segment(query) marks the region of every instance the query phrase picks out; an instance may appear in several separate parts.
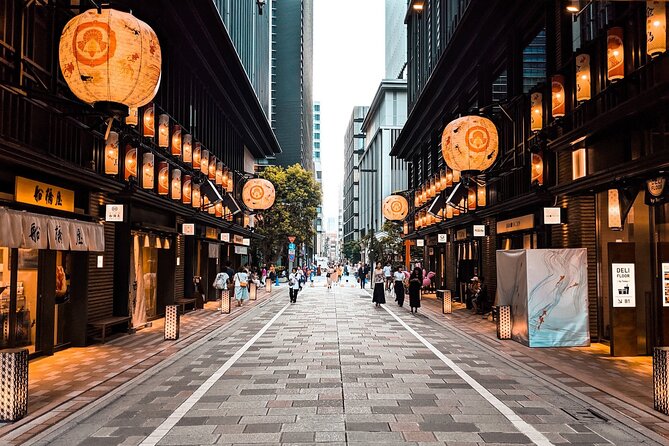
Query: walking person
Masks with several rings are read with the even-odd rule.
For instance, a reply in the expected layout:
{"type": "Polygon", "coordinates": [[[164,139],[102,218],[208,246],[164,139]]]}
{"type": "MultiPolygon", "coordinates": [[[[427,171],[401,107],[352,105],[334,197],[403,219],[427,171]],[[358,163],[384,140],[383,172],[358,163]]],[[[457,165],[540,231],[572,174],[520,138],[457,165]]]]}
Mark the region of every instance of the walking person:
{"type": "Polygon", "coordinates": [[[392,270],[390,262],[387,262],[385,266],[384,265],[383,270],[386,286],[386,291],[390,291],[393,280],[392,275],[392,270]]]}
{"type": "Polygon", "coordinates": [[[419,306],[421,306],[420,301],[420,293],[422,285],[422,270],[416,266],[412,272],[409,281],[409,297],[411,312],[417,314],[419,306]]]}
{"type": "Polygon", "coordinates": [[[214,288],[216,289],[216,297],[219,304],[217,310],[220,310],[221,308],[222,291],[228,288],[228,284],[229,276],[225,271],[222,271],[217,274],[213,283],[214,288]]]}
{"type": "Polygon", "coordinates": [[[374,286],[373,297],[373,301],[378,308],[381,304],[386,304],[385,297],[385,292],[384,288],[385,280],[385,276],[380,262],[378,262],[375,269],[373,273],[373,280],[374,286]]]}
{"type": "Polygon", "coordinates": [[[365,271],[363,264],[361,263],[358,269],[358,279],[360,283],[362,289],[366,288],[365,287],[366,278],[365,271]]]}
{"type": "Polygon", "coordinates": [[[329,290],[333,289],[332,288],[332,280],[334,273],[334,269],[330,266],[329,266],[326,272],[327,288],[329,290]]]}
{"type": "Polygon", "coordinates": [[[403,307],[405,293],[404,284],[405,276],[400,266],[398,266],[395,271],[393,276],[394,280],[394,289],[396,296],[396,301],[399,307],[403,307]]]}
{"type": "Polygon", "coordinates": [[[296,268],[293,268],[292,272],[289,276],[288,282],[289,288],[290,303],[296,303],[298,293],[300,289],[300,278],[296,268]]]}
{"type": "Polygon", "coordinates": [[[234,277],[235,293],[235,298],[237,301],[237,306],[242,306],[243,302],[249,299],[249,294],[248,287],[249,277],[247,269],[243,267],[236,273],[234,277]]]}

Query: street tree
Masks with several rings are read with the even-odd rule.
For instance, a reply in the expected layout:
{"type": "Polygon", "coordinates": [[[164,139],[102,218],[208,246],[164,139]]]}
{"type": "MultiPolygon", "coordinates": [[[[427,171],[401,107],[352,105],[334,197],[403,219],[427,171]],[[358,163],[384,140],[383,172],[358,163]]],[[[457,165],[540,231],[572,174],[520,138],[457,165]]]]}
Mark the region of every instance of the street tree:
{"type": "Polygon", "coordinates": [[[361,250],[359,242],[354,240],[350,240],[345,242],[342,249],[344,257],[354,263],[360,261],[361,257],[361,250]]]}

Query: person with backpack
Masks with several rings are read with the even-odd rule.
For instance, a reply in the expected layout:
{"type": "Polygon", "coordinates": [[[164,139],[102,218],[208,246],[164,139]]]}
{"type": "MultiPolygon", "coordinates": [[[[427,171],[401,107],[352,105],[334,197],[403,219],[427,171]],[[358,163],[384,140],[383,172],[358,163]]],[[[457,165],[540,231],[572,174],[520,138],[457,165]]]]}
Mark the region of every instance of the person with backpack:
{"type": "Polygon", "coordinates": [[[248,282],[249,284],[249,275],[247,269],[243,267],[234,275],[233,279],[235,288],[235,298],[237,301],[237,306],[242,306],[243,302],[244,301],[249,299],[248,282]]]}
{"type": "Polygon", "coordinates": [[[213,286],[216,290],[217,303],[218,301],[220,306],[216,309],[220,311],[221,307],[220,302],[222,298],[222,291],[228,289],[229,276],[226,271],[222,271],[217,274],[213,283],[213,286]]]}
{"type": "Polygon", "coordinates": [[[289,288],[290,303],[296,303],[299,290],[300,290],[299,275],[297,271],[297,268],[293,268],[292,272],[289,276],[288,282],[289,288]]]}

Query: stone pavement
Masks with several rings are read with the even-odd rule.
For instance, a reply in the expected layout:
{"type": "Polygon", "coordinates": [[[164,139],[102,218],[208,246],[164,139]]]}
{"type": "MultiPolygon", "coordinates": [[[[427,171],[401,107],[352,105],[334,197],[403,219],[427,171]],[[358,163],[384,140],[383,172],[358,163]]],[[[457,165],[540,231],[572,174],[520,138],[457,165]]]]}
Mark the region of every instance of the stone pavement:
{"type": "Polygon", "coordinates": [[[568,392],[492,350],[481,346],[470,337],[422,316],[414,316],[390,303],[385,307],[374,308],[369,295],[356,288],[336,288],[331,293],[320,287],[305,289],[294,306],[279,298],[250,311],[232,325],[222,327],[196,343],[169,364],[149,370],[25,444],[83,445],[298,444],[446,444],[451,445],[538,444],[620,445],[663,444],[663,439],[642,426],[624,424],[605,409],[590,412],[590,404],[575,392],[568,392]]]}

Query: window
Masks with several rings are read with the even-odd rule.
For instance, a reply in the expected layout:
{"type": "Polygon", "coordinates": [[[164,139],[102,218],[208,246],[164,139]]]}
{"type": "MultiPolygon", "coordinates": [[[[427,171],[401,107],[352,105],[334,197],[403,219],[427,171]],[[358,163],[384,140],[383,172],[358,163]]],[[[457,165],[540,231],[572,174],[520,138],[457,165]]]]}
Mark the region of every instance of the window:
{"type": "Polygon", "coordinates": [[[318,152],[314,152],[314,158],[319,159],[320,159],[320,151],[316,151],[318,152]]]}
{"type": "Polygon", "coordinates": [[[320,142],[314,142],[314,148],[319,149],[320,149],[320,142]]]}
{"type": "Polygon", "coordinates": [[[315,133],[314,135],[314,139],[319,140],[320,138],[320,133],[315,133]]]}
{"type": "Polygon", "coordinates": [[[545,81],[546,77],[546,34],[545,29],[542,29],[528,45],[523,51],[523,92],[527,93],[538,84],[545,81]]]}
{"type": "Polygon", "coordinates": [[[315,130],[320,130],[320,124],[318,123],[317,122],[314,126],[315,130]]]}
{"type": "Polygon", "coordinates": [[[314,107],[314,111],[319,112],[320,110],[320,104],[315,104],[314,107]]]}
{"type": "Polygon", "coordinates": [[[317,170],[316,175],[317,180],[321,180],[322,178],[322,172],[317,170]]]}

